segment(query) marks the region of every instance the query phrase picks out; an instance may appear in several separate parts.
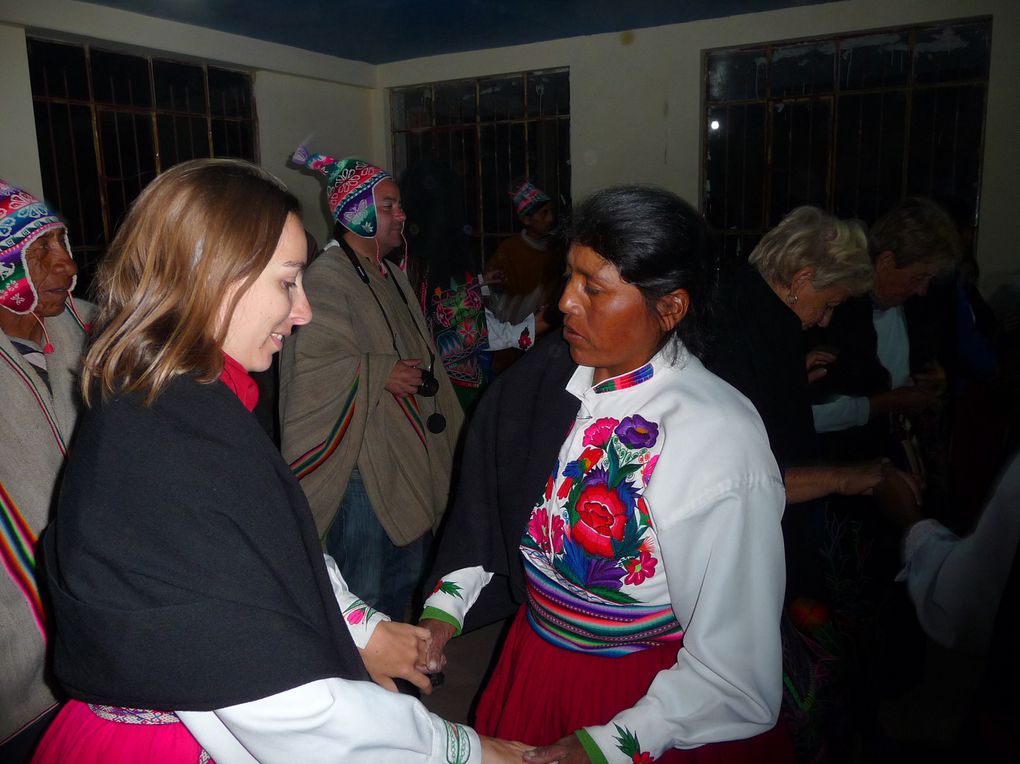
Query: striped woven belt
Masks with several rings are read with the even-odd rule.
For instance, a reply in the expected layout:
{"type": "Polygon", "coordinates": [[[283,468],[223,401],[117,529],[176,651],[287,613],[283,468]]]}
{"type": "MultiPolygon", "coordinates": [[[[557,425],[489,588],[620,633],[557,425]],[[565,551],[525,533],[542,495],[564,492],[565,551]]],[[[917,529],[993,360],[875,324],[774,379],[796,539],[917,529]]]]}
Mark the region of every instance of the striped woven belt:
{"type": "Polygon", "coordinates": [[[97,716],[105,720],[117,723],[141,725],[163,725],[180,723],[180,720],[174,712],[131,708],[93,704],[88,704],[91,711],[97,716]]]}
{"type": "Polygon", "coordinates": [[[580,598],[568,591],[541,571],[525,555],[523,559],[527,581],[528,605],[527,615],[532,628],[545,640],[559,647],[576,652],[618,657],[669,642],[682,643],[683,630],[675,618],[671,606],[595,603],[580,598]]]}

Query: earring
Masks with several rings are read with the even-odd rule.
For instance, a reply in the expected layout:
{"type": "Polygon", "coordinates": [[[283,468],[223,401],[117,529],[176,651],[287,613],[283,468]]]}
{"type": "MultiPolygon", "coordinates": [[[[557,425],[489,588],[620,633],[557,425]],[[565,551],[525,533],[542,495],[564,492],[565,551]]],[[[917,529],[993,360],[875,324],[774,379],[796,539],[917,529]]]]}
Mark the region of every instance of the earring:
{"type": "Polygon", "coordinates": [[[799,299],[798,295],[794,294],[792,291],[787,294],[786,300],[788,304],[793,305],[797,303],[799,299]]]}

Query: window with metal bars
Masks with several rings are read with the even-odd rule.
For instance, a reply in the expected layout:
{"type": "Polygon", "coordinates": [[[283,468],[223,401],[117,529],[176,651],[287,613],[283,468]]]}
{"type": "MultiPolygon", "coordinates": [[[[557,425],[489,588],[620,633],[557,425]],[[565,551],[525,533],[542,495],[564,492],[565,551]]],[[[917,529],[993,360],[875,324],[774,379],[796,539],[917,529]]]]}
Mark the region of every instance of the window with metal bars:
{"type": "MultiPolygon", "coordinates": [[[[564,69],[529,72],[395,88],[390,91],[393,165],[397,177],[424,177],[427,183],[442,175],[428,168],[440,167],[452,181],[443,184],[446,191],[456,197],[446,201],[447,214],[462,217],[455,228],[466,233],[473,259],[477,265],[494,252],[500,241],[520,229],[509,196],[516,185],[528,179],[555,199],[561,215],[570,204],[570,108],[569,71],[564,69]]],[[[430,222],[409,219],[412,248],[417,227],[430,222]]]]}
{"type": "Polygon", "coordinates": [[[976,228],[979,205],[985,111],[991,41],[991,19],[975,19],[705,52],[705,106],[702,201],[707,222],[723,237],[724,262],[743,261],[761,236],[795,206],[812,203],[843,217],[855,217],[870,223],[907,195],[925,196],[953,206],[976,228]]]}
{"type": "Polygon", "coordinates": [[[234,157],[257,161],[256,127],[251,75],[199,63],[186,63],[106,50],[87,44],[72,44],[29,38],[28,47],[32,91],[45,198],[68,223],[70,242],[80,269],[77,292],[87,293],[96,265],[131,202],[158,173],[184,160],[208,157],[234,157]]]}

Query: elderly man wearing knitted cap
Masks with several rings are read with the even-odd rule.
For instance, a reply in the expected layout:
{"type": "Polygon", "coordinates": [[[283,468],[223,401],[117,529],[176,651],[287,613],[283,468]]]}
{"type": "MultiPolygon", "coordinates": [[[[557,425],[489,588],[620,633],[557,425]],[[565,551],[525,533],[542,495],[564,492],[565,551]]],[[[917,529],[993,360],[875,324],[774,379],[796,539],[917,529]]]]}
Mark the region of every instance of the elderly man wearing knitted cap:
{"type": "Polygon", "coordinates": [[[304,275],[305,290],[316,317],[285,346],[281,363],[281,416],[282,450],[306,493],[327,551],[336,559],[346,581],[369,605],[401,621],[420,578],[432,531],[438,526],[447,502],[453,453],[462,421],[461,408],[436,352],[414,293],[401,268],[386,256],[403,246],[404,215],[398,186],[386,172],[358,159],[338,160],[299,148],[294,162],[326,176],[328,204],[334,220],[334,237],[304,275]]]}
{"type": "Polygon", "coordinates": [[[57,480],[78,411],[77,377],[87,330],[81,316],[91,314],[92,307],[71,297],[77,269],[69,253],[65,226],[47,206],[28,193],[0,179],[0,398],[3,402],[2,441],[4,457],[0,463],[0,617],[3,645],[0,663],[0,761],[25,761],[58,702],[45,679],[46,623],[36,580],[35,541],[48,521],[55,497],[57,480]]]}

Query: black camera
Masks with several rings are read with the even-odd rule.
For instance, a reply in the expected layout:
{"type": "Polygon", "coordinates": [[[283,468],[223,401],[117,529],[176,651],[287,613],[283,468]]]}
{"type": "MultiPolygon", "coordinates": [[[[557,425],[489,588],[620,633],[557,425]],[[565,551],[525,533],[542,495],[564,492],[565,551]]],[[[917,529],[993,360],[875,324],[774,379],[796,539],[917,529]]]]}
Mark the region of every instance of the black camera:
{"type": "Polygon", "coordinates": [[[428,397],[433,397],[439,392],[439,383],[431,369],[421,368],[422,375],[421,382],[417,389],[417,395],[428,397]]]}

